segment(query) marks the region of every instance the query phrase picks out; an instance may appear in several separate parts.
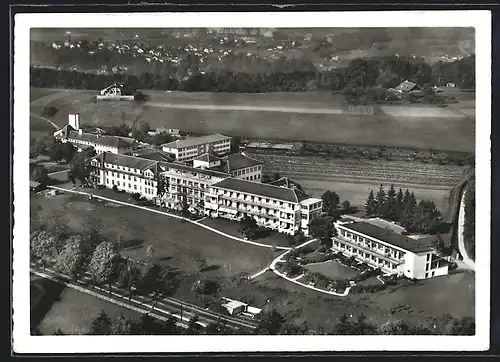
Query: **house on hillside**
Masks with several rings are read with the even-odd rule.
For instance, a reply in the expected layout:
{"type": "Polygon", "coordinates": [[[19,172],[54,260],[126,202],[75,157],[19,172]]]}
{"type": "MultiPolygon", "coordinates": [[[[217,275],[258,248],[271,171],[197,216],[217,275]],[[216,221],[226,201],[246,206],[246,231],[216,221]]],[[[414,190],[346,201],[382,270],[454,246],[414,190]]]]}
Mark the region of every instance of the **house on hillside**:
{"type": "Polygon", "coordinates": [[[133,100],[136,98],[132,95],[125,95],[124,92],[123,88],[124,88],[122,84],[114,83],[113,84],[101,90],[97,96],[98,101],[99,100],[133,100]]]}
{"type": "Polygon", "coordinates": [[[423,90],[416,84],[416,83],[406,80],[403,82],[395,88],[396,90],[401,92],[404,93],[409,93],[413,91],[423,90]]]}

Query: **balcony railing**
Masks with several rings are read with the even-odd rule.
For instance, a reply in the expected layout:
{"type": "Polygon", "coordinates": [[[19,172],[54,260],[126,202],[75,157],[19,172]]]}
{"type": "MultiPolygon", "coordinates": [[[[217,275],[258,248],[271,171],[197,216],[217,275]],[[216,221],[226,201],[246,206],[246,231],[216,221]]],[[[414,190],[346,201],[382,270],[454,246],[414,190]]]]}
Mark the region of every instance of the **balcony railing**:
{"type": "Polygon", "coordinates": [[[350,246],[350,247],[358,249],[367,253],[374,256],[382,258],[391,262],[391,263],[400,264],[402,261],[402,259],[397,259],[391,256],[389,256],[384,253],[379,253],[378,250],[374,250],[358,244],[356,242],[346,239],[335,237],[334,236],[333,240],[350,246]]]}

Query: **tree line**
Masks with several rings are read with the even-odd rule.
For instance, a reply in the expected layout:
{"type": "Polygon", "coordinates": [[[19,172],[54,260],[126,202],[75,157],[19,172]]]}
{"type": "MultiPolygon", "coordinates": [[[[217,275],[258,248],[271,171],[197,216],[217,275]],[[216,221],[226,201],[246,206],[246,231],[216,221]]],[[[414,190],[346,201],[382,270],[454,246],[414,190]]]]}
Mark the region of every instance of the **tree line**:
{"type": "Polygon", "coordinates": [[[392,183],[387,193],[381,183],[377,193],[371,190],[365,203],[365,212],[366,216],[373,216],[399,222],[408,232],[436,233],[439,227],[441,214],[434,202],[427,200],[422,200],[418,201],[414,194],[407,189],[404,193],[401,187],[397,193],[392,183]]]}
{"type": "Polygon", "coordinates": [[[464,211],[464,217],[463,234],[465,245],[468,255],[471,259],[475,259],[475,185],[475,175],[473,175],[467,183],[465,189],[464,204],[465,202],[464,211]]]}
{"type": "Polygon", "coordinates": [[[151,72],[144,72],[139,75],[131,74],[99,74],[34,67],[30,68],[30,84],[35,87],[54,87],[99,90],[114,82],[118,82],[127,86],[129,91],[134,92],[139,89],[193,91],[257,93],[280,91],[343,91],[347,96],[358,97],[365,94],[372,95],[372,99],[379,99],[384,92],[379,90],[395,87],[405,80],[413,81],[425,89],[434,84],[441,85],[452,81],[462,88],[475,89],[475,57],[471,56],[452,63],[440,63],[430,66],[425,60],[406,57],[387,56],[364,59],[359,58],[351,61],[347,67],[323,71],[305,68],[288,72],[276,68],[268,72],[256,73],[234,72],[224,70],[216,71],[196,72],[179,80],[174,76],[151,72]]]}

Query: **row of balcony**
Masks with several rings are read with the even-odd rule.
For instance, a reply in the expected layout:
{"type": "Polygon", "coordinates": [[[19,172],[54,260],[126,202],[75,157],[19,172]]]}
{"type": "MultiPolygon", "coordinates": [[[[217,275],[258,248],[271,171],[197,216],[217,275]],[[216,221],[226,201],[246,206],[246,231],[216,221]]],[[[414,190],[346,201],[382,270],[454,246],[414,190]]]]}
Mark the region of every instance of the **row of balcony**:
{"type": "Polygon", "coordinates": [[[353,238],[342,236],[342,240],[356,246],[357,247],[361,247],[381,254],[393,256],[392,257],[397,260],[404,260],[404,253],[397,250],[394,250],[382,244],[378,243],[368,240],[361,241],[357,241],[353,238]],[[400,257],[397,256],[399,253],[400,257]]]}
{"type": "Polygon", "coordinates": [[[293,208],[283,205],[279,205],[279,203],[278,202],[272,203],[273,202],[257,201],[253,200],[249,198],[240,197],[236,197],[220,194],[216,195],[212,193],[207,193],[207,196],[212,197],[222,197],[225,199],[234,200],[232,201],[248,203],[255,205],[268,207],[273,208],[278,208],[283,211],[292,212],[294,212],[293,208]]]}
{"type": "Polygon", "coordinates": [[[355,248],[360,250],[371,255],[385,259],[391,262],[396,264],[401,263],[401,262],[403,258],[399,259],[396,258],[391,255],[384,253],[379,252],[378,250],[374,250],[365,246],[364,246],[359,243],[346,239],[335,237],[333,239],[334,243],[336,242],[343,243],[351,247],[351,248],[355,248]]]}

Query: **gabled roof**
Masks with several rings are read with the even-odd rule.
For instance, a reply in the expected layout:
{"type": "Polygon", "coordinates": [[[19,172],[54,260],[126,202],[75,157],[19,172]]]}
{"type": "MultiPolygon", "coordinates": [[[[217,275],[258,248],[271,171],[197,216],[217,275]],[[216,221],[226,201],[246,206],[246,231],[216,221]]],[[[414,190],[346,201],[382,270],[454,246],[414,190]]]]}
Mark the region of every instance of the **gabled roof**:
{"type": "Polygon", "coordinates": [[[66,138],[91,142],[97,144],[114,147],[121,148],[130,147],[134,143],[134,139],[132,138],[117,136],[101,136],[89,133],[84,133],[80,134],[79,132],[74,131],[70,131],[68,135],[65,135],[66,138]]]}
{"type": "Polygon", "coordinates": [[[66,139],[72,132],[76,132],[76,131],[73,127],[68,124],[62,128],[57,131],[56,131],[52,134],[57,135],[63,135],[66,139]]]}
{"type": "Polygon", "coordinates": [[[112,84],[105,88],[100,91],[103,92],[104,92],[114,87],[123,88],[123,85],[119,84],[115,82],[115,83],[112,84]]]}
{"type": "Polygon", "coordinates": [[[151,148],[143,148],[133,152],[133,156],[134,156],[155,161],[163,161],[168,162],[173,161],[173,156],[170,154],[162,151],[162,150],[151,148]]]}
{"type": "Polygon", "coordinates": [[[404,92],[408,92],[415,89],[416,88],[418,88],[417,84],[407,80],[403,82],[398,86],[394,89],[404,92]]]}
{"type": "Polygon", "coordinates": [[[212,162],[219,161],[222,159],[216,156],[211,153],[205,153],[194,159],[194,160],[211,163],[212,162]]]}
{"type": "Polygon", "coordinates": [[[174,141],[166,144],[163,144],[162,147],[176,149],[196,146],[204,144],[210,143],[232,139],[230,137],[219,134],[214,134],[210,135],[198,137],[189,137],[185,139],[179,140],[174,141]]]}
{"type": "Polygon", "coordinates": [[[364,222],[355,222],[342,225],[346,229],[352,230],[385,242],[398,247],[415,253],[419,253],[433,250],[434,248],[430,239],[422,240],[413,239],[397,233],[389,229],[384,228],[364,222]]]}
{"type": "Polygon", "coordinates": [[[298,190],[290,189],[272,185],[232,178],[228,178],[213,185],[213,186],[229,190],[247,193],[270,198],[289,202],[298,203],[306,199],[311,198],[310,196],[298,190]]]}
{"type": "Polygon", "coordinates": [[[240,153],[235,154],[230,154],[222,158],[225,162],[225,172],[232,172],[237,170],[264,164],[262,162],[257,160],[240,153]]]}
{"type": "Polygon", "coordinates": [[[272,182],[269,182],[270,185],[272,185],[289,188],[298,188],[299,186],[299,184],[290,179],[286,177],[281,177],[281,178],[272,182]]]}

